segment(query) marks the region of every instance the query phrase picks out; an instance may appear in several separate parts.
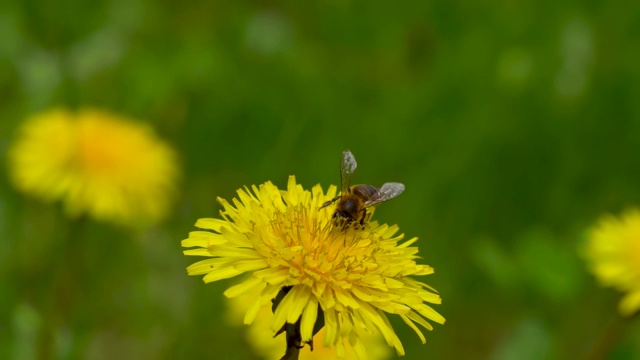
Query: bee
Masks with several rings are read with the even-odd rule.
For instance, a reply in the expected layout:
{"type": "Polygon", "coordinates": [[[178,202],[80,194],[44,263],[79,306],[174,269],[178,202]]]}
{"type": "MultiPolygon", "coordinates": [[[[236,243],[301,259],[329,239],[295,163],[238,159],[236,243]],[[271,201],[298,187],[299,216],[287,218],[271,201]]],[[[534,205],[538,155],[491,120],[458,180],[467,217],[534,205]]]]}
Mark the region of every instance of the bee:
{"type": "Polygon", "coordinates": [[[336,209],[333,214],[333,220],[340,222],[345,226],[354,223],[364,224],[368,217],[367,208],[378,204],[396,197],[402,193],[405,188],[404,184],[395,182],[385,183],[379,188],[369,185],[363,184],[350,186],[352,177],[357,167],[357,163],[354,156],[349,150],[344,150],[340,168],[341,180],[341,193],[334,198],[324,203],[320,208],[321,209],[328,206],[337,201],[336,209]]]}

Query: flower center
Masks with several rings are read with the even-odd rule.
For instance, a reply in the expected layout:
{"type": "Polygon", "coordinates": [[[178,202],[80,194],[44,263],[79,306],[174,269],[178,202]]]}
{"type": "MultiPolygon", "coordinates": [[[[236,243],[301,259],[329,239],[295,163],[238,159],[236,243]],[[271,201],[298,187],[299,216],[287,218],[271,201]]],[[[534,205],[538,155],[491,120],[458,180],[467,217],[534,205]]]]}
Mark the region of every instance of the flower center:
{"type": "Polygon", "coordinates": [[[78,159],[80,168],[90,174],[99,175],[105,175],[111,177],[122,174],[122,172],[135,166],[132,162],[137,156],[132,146],[132,141],[131,136],[124,136],[124,132],[117,128],[116,124],[109,124],[85,123],[80,125],[78,141],[79,151],[78,159]]]}
{"type": "Polygon", "coordinates": [[[286,221],[273,221],[272,230],[275,237],[281,241],[283,246],[279,256],[291,270],[291,275],[303,284],[314,288],[318,286],[323,287],[331,283],[339,283],[347,287],[352,280],[366,274],[372,262],[372,256],[377,249],[374,232],[358,227],[336,227],[333,223],[331,218],[317,214],[308,214],[309,210],[302,207],[294,207],[288,209],[287,213],[274,214],[276,219],[285,217],[286,221]]]}
{"type": "Polygon", "coordinates": [[[637,236],[635,236],[631,239],[628,240],[629,245],[628,250],[626,253],[630,268],[635,272],[636,277],[640,278],[640,237],[635,234],[633,234],[637,236]]]}

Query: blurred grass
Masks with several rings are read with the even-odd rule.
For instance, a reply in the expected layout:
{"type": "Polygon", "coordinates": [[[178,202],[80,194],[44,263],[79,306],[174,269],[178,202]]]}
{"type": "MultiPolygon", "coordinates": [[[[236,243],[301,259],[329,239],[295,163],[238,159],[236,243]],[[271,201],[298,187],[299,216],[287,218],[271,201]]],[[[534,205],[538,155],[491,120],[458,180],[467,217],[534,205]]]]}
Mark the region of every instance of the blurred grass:
{"type": "MultiPolygon", "coordinates": [[[[584,230],[602,213],[615,212],[640,202],[640,169],[635,155],[640,152],[640,61],[638,4],[618,2],[519,2],[465,3],[412,1],[391,5],[382,1],[270,2],[218,2],[122,1],[84,3],[76,0],[30,1],[0,3],[0,154],[4,155],[17,125],[31,113],[58,105],[103,107],[148,121],[179,150],[185,171],[181,198],[168,222],[139,233],[88,221],[73,244],[67,236],[71,226],[58,209],[15,193],[2,175],[0,184],[0,358],[223,358],[254,358],[242,341],[242,330],[225,326],[221,293],[228,283],[203,285],[200,279],[187,277],[184,269],[192,260],[182,256],[179,241],[186,237],[196,219],[217,214],[216,196],[231,198],[237,188],[270,180],[282,187],[291,173],[305,186],[337,184],[339,152],[349,147],[360,162],[355,181],[374,184],[395,180],[407,184],[406,194],[376,210],[378,220],[398,224],[407,235],[420,237],[421,254],[437,273],[425,281],[439,290],[445,302],[438,309],[448,320],[428,335],[425,346],[400,321],[392,320],[407,349],[407,358],[513,359],[524,353],[547,359],[588,358],[616,314],[617,294],[597,287],[576,254],[584,230]],[[74,315],[74,328],[59,329],[41,317],[64,308],[74,315]],[[72,283],[73,300],[57,298],[50,288],[54,278],[72,283]],[[38,330],[47,327],[57,334],[51,349],[43,349],[38,330]],[[54,275],[60,260],[73,264],[68,275],[54,275]]],[[[640,334],[636,320],[604,351],[614,360],[640,357],[635,340],[640,334]]]]}

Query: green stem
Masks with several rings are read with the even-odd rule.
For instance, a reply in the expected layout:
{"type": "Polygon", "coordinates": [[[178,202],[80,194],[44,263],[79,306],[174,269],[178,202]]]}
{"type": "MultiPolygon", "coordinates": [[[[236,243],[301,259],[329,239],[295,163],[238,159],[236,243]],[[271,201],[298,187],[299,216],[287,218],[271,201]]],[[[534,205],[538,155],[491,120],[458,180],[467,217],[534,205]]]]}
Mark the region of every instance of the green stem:
{"type": "Polygon", "coordinates": [[[301,349],[296,346],[288,346],[284,356],[280,359],[283,360],[298,360],[299,356],[300,350],[301,349]]]}
{"type": "Polygon", "coordinates": [[[594,359],[592,360],[608,358],[606,357],[611,351],[614,346],[618,343],[624,334],[632,319],[636,317],[636,315],[629,317],[621,317],[618,313],[614,313],[614,316],[606,327],[599,339],[592,347],[587,356],[588,359],[594,359]]]}
{"type": "Polygon", "coordinates": [[[73,327],[73,313],[76,306],[78,289],[78,268],[81,268],[82,257],[84,253],[84,230],[87,220],[85,215],[68,222],[68,226],[58,240],[60,241],[57,251],[52,255],[54,259],[48,300],[45,305],[44,316],[45,323],[39,346],[39,358],[44,359],[56,358],[60,355],[55,353],[55,338],[57,332],[65,327],[73,327]]]}

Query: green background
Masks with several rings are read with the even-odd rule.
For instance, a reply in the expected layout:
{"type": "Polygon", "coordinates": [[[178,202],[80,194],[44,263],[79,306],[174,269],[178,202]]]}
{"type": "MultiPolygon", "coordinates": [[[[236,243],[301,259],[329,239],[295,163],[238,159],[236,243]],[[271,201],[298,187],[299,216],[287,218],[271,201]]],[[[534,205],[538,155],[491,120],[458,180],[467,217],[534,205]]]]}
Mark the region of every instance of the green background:
{"type": "Polygon", "coordinates": [[[640,3],[628,1],[404,1],[193,1],[185,2],[138,0],[92,1],[27,1],[0,3],[0,155],[4,158],[17,125],[31,114],[57,106],[97,106],[149,122],[179,152],[183,171],[179,197],[168,220],[150,229],[132,231],[89,220],[71,223],[57,206],[44,204],[13,191],[3,170],[0,180],[0,358],[111,359],[253,359],[239,329],[225,325],[222,292],[232,281],[203,285],[200,277],[187,277],[185,267],[197,259],[184,257],[180,245],[197,218],[217,215],[216,196],[231,198],[238,187],[272,181],[283,188],[291,173],[305,186],[337,184],[340,152],[348,147],[360,164],[354,182],[378,185],[390,180],[406,183],[406,193],[376,210],[376,220],[399,225],[408,236],[418,236],[424,262],[435,267],[436,274],[423,279],[440,291],[444,303],[436,308],[448,321],[427,334],[426,346],[397,318],[391,319],[405,346],[408,359],[631,359],[640,357],[640,324],[637,319],[621,320],[616,312],[619,296],[614,290],[599,288],[577,253],[586,231],[603,213],[617,213],[640,202],[640,3]]]}

